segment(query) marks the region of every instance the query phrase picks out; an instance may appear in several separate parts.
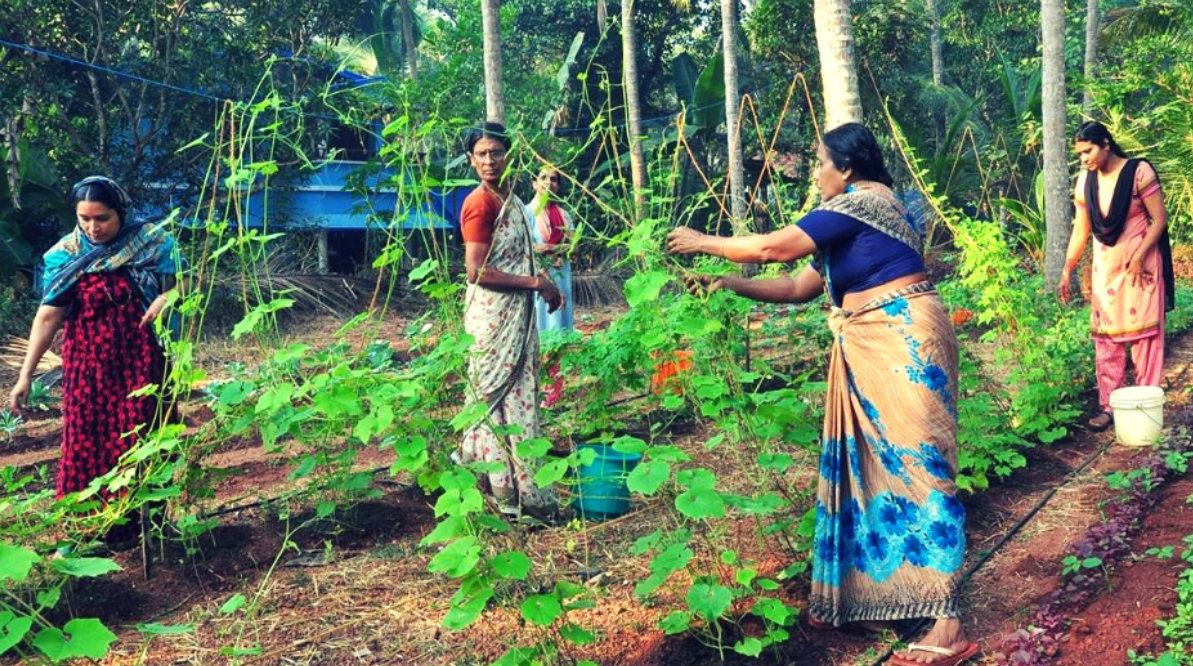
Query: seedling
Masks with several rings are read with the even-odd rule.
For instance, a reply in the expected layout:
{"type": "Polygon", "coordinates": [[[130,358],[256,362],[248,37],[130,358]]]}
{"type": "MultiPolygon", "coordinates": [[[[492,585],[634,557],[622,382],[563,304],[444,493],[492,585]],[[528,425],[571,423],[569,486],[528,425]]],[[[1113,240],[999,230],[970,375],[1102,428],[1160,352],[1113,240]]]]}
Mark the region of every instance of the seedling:
{"type": "Polygon", "coordinates": [[[0,410],[0,433],[4,434],[6,443],[11,443],[14,439],[16,430],[22,425],[23,419],[19,414],[13,413],[7,410],[0,410]]]}
{"type": "Polygon", "coordinates": [[[52,395],[49,386],[36,380],[31,383],[28,401],[28,405],[30,409],[40,411],[48,411],[59,399],[52,395]]]}

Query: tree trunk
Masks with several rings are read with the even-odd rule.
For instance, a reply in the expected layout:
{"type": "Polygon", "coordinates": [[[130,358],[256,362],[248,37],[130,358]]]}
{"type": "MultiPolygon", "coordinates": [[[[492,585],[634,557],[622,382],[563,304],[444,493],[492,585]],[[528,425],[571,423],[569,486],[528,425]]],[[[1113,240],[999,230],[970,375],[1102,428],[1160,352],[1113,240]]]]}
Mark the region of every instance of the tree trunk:
{"type": "Polygon", "coordinates": [[[329,274],[329,230],[326,228],[321,228],[318,233],[317,240],[317,270],[319,274],[329,274]]]}
{"type": "Polygon", "coordinates": [[[417,79],[417,46],[414,42],[414,23],[415,17],[409,0],[400,0],[400,8],[402,24],[403,42],[408,69],[408,75],[411,80],[417,79]]]}
{"type": "Polygon", "coordinates": [[[814,0],[814,16],[816,39],[820,59],[825,111],[825,130],[830,130],[840,125],[851,122],[861,122],[863,118],[854,52],[850,7],[850,0],[814,0]]]}
{"type": "Polygon", "coordinates": [[[1045,287],[1050,290],[1055,288],[1063,269],[1071,228],[1071,211],[1067,154],[1065,80],[1064,74],[1065,10],[1064,0],[1041,0],[1041,22],[1043,51],[1042,96],[1042,121],[1044,172],[1046,237],[1045,258],[1045,287]]]}
{"type": "Polygon", "coordinates": [[[1086,82],[1083,98],[1083,114],[1087,117],[1091,117],[1093,110],[1093,99],[1089,86],[1089,82],[1093,81],[1097,75],[1097,43],[1100,30],[1099,15],[1099,0],[1087,0],[1086,33],[1085,38],[1084,75],[1086,82]]]}
{"type": "Polygon", "coordinates": [[[633,18],[633,0],[622,0],[621,12],[622,24],[623,70],[627,125],[626,129],[629,143],[632,183],[635,206],[635,222],[645,215],[646,164],[640,139],[641,131],[641,113],[636,58],[636,39],[633,18]]]}
{"type": "MultiPolygon", "coordinates": [[[[23,110],[7,118],[4,123],[3,138],[6,149],[7,161],[5,165],[6,177],[10,191],[11,202],[15,211],[19,212],[23,209],[20,196],[21,188],[21,154],[20,147],[24,124],[23,110]]],[[[29,105],[27,99],[25,105],[29,105]]]]}
{"type": "MultiPolygon", "coordinates": [[[[944,68],[939,0],[926,0],[931,25],[930,34],[930,46],[932,69],[932,78],[934,86],[938,88],[943,87],[944,68]]],[[[940,155],[945,149],[944,145],[946,130],[946,126],[944,110],[938,106],[933,111],[935,130],[935,142],[936,154],[940,155]]]]}
{"type": "Polygon", "coordinates": [[[505,124],[505,115],[502,72],[500,21],[500,10],[498,0],[481,0],[483,33],[483,51],[486,104],[486,120],[505,124]]]}
{"type": "Polygon", "coordinates": [[[728,140],[728,173],[730,185],[730,202],[731,226],[736,234],[747,233],[747,207],[741,135],[738,116],[739,96],[736,38],[736,4],[738,0],[721,0],[723,36],[724,74],[727,132],[728,140]]]}

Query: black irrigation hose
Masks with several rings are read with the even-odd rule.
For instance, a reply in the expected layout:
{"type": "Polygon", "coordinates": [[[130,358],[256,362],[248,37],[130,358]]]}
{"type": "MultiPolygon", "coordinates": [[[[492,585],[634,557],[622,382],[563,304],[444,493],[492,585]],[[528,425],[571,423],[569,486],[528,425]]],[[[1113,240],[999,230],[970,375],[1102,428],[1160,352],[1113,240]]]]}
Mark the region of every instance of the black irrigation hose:
{"type": "MultiPolygon", "coordinates": [[[[237,512],[264,507],[281,500],[290,498],[299,494],[297,493],[284,494],[259,500],[248,504],[226,507],[202,514],[198,518],[198,520],[206,520],[237,512]]],[[[382,471],[390,469],[390,465],[381,465],[368,470],[369,474],[374,475],[382,471]]],[[[406,488],[411,487],[404,484],[390,481],[395,485],[406,488]]]]}
{"type": "MultiPolygon", "coordinates": [[[[1059,490],[1064,487],[1109,449],[1103,445],[1079,465],[1068,473],[1064,481],[1045,492],[1032,508],[1017,521],[999,540],[993,547],[989,549],[964,571],[961,580],[961,586],[965,584],[978,569],[983,565],[996,553],[1037,514],[1055,494],[1059,490]]],[[[902,641],[905,637],[917,635],[928,622],[928,618],[920,618],[909,630],[899,637],[902,641]]],[[[879,666],[888,660],[895,651],[895,646],[891,645],[869,665],[879,666]]]]}

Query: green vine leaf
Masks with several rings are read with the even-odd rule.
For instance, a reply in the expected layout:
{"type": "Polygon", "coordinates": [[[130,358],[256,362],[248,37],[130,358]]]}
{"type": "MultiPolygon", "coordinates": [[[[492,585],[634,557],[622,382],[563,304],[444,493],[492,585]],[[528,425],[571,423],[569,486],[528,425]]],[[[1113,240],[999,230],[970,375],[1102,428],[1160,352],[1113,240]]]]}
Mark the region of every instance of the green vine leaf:
{"type": "Polygon", "coordinates": [[[707,518],[720,518],[725,516],[725,503],[722,497],[713,490],[706,489],[688,490],[677,497],[675,503],[676,509],[689,518],[697,520],[707,518]]]}
{"type": "Polygon", "coordinates": [[[669,615],[660,622],[658,626],[666,635],[674,635],[688,631],[691,627],[692,615],[684,611],[672,611],[669,615]]]}
{"type": "Polygon", "coordinates": [[[716,481],[716,477],[710,470],[702,468],[694,468],[680,471],[676,475],[676,481],[679,485],[684,486],[694,491],[705,490],[710,490],[714,488],[716,481]]]}
{"type": "Polygon", "coordinates": [[[686,598],[689,608],[696,614],[708,621],[712,621],[720,617],[730,608],[733,598],[732,590],[720,585],[695,584],[690,589],[686,598]]]}
{"type": "Polygon", "coordinates": [[[694,555],[693,551],[680,542],[668,546],[665,550],[654,557],[650,564],[652,575],[638,583],[634,591],[637,596],[646,596],[663,584],[671,574],[686,567],[694,555]]]}
{"type": "Polygon", "coordinates": [[[671,469],[668,463],[657,460],[651,460],[640,464],[628,475],[626,481],[627,487],[630,491],[646,495],[653,495],[658,491],[662,484],[666,482],[670,476],[671,469]]]}
{"type": "Polygon", "coordinates": [[[112,572],[121,571],[122,567],[113,560],[108,558],[91,558],[81,557],[79,558],[64,558],[53,560],[50,565],[60,573],[74,577],[98,577],[112,572]]]}
{"type": "Polygon", "coordinates": [[[447,546],[431,560],[427,567],[428,571],[435,573],[442,573],[450,577],[457,578],[466,575],[474,570],[480,559],[481,550],[476,537],[468,536],[457,540],[447,546]]]}
{"type": "Polygon", "coordinates": [[[481,402],[469,404],[450,420],[450,424],[456,432],[460,432],[481,422],[484,418],[488,410],[487,404],[481,402]]]}
{"type": "Polygon", "coordinates": [[[657,301],[662,288],[674,279],[671,274],[663,271],[648,271],[635,275],[626,281],[624,289],[627,302],[631,308],[646,303],[653,303],[657,301]]]}
{"type": "Polygon", "coordinates": [[[516,551],[509,551],[498,555],[490,561],[490,565],[497,574],[504,578],[510,579],[525,580],[532,567],[532,562],[524,553],[516,551]]]}
{"type": "Polygon", "coordinates": [[[453,515],[444,519],[428,534],[420,541],[420,545],[425,546],[452,540],[467,533],[467,522],[464,517],[453,515]]]}
{"type": "Polygon", "coordinates": [[[36,553],[23,547],[0,544],[0,580],[22,581],[26,579],[31,569],[32,565],[41,559],[36,553]]]}
{"type": "Polygon", "coordinates": [[[75,658],[100,659],[106,654],[110,646],[118,638],[97,619],[74,619],[67,623],[62,629],[48,628],[39,631],[32,641],[33,645],[53,661],[62,661],[75,658]]]}
{"type": "Polygon", "coordinates": [[[573,623],[568,623],[559,628],[559,632],[562,637],[574,644],[579,645],[590,645],[596,643],[596,635],[592,632],[581,627],[573,623]]]}
{"type": "Polygon", "coordinates": [[[768,597],[764,597],[756,600],[751,610],[752,613],[768,620],[773,623],[781,626],[785,626],[791,623],[795,619],[797,611],[793,610],[777,599],[768,597]]]}
{"type": "Polygon", "coordinates": [[[764,645],[759,639],[752,637],[748,637],[736,643],[733,647],[734,651],[745,656],[756,657],[760,656],[762,650],[764,645]]]}
{"type": "Polygon", "coordinates": [[[563,611],[558,599],[553,595],[534,595],[526,599],[521,606],[522,615],[527,621],[540,626],[549,626],[562,615],[563,611]]]}
{"type": "Polygon", "coordinates": [[[238,593],[234,595],[219,608],[219,613],[223,615],[228,615],[235,612],[243,607],[246,602],[246,598],[244,594],[238,593]]]}
{"type": "Polygon", "coordinates": [[[408,277],[409,282],[413,284],[420,281],[439,267],[439,260],[428,258],[418,266],[412,269],[408,277]]]}
{"type": "Polygon", "coordinates": [[[0,614],[0,655],[4,653],[21,642],[32,626],[33,622],[32,617],[22,616],[16,616],[11,610],[2,610],[0,614]]]}
{"type": "Polygon", "coordinates": [[[548,487],[564,478],[569,468],[567,460],[561,459],[555,459],[543,465],[535,472],[534,479],[539,488],[544,488],[548,487]]]}
{"type": "Polygon", "coordinates": [[[485,586],[475,590],[473,594],[465,596],[462,601],[457,597],[462,597],[459,592],[453,599],[453,603],[443,621],[443,626],[449,629],[457,631],[465,628],[480,618],[489,600],[494,596],[493,588],[485,586]]]}
{"type": "Polygon", "coordinates": [[[246,381],[235,381],[235,380],[219,386],[213,391],[221,405],[228,407],[240,405],[249,397],[256,388],[254,383],[246,381]]]}

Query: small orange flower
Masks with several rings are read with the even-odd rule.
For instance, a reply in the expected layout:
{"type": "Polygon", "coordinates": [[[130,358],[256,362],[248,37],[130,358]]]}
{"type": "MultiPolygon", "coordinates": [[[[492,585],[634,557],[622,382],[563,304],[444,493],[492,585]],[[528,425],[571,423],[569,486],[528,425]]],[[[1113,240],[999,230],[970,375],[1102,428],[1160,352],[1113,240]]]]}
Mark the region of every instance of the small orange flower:
{"type": "Polygon", "coordinates": [[[973,318],[973,312],[964,308],[959,308],[953,312],[951,318],[954,325],[959,326],[963,325],[973,318]]]}

